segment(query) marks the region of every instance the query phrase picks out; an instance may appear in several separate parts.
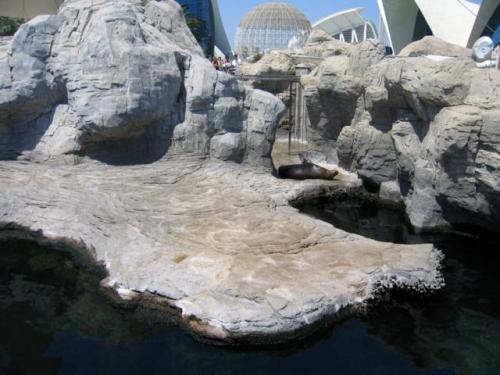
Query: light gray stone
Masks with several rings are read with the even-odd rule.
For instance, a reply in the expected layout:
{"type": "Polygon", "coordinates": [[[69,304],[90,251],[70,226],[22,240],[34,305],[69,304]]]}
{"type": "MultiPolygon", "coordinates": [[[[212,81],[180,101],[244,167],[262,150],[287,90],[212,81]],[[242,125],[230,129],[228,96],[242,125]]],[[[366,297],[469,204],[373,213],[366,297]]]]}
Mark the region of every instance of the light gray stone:
{"type": "Polygon", "coordinates": [[[384,182],[380,185],[379,198],[384,201],[395,204],[402,204],[404,201],[400,189],[400,187],[397,181],[391,180],[393,181],[388,181],[384,182]]]}
{"type": "Polygon", "coordinates": [[[252,76],[277,76],[282,75],[286,76],[295,74],[295,62],[289,52],[275,51],[274,52],[266,54],[256,63],[247,63],[243,64],[238,67],[238,74],[252,76]]]}
{"type": "Polygon", "coordinates": [[[290,51],[273,51],[273,52],[266,54],[255,63],[245,62],[239,65],[237,72],[238,76],[247,76],[246,84],[251,87],[274,93],[281,93],[285,94],[288,92],[289,84],[286,80],[282,82],[276,80],[270,81],[258,78],[267,76],[276,77],[282,76],[286,77],[295,75],[296,60],[292,56],[290,51]]]}
{"type": "MultiPolygon", "coordinates": [[[[144,8],[145,22],[153,27],[151,31],[152,34],[159,32],[169,34],[173,43],[181,48],[199,56],[203,56],[203,51],[193,35],[186,27],[184,16],[184,12],[181,6],[175,3],[160,1],[153,1],[149,0],[144,8]]],[[[151,42],[154,43],[153,34],[151,36],[151,42]]]]}
{"type": "Polygon", "coordinates": [[[308,110],[308,114],[312,129],[318,131],[321,137],[336,139],[344,126],[350,125],[354,117],[356,107],[356,103],[362,92],[362,87],[358,78],[345,74],[349,59],[344,56],[336,56],[325,59],[318,68],[309,76],[303,77],[301,81],[305,88],[306,103],[308,110]]]}
{"type": "Polygon", "coordinates": [[[326,189],[348,189],[358,186],[357,180],[317,181],[300,182],[275,179],[268,170],[231,163],[176,156],[145,166],[124,166],[119,168],[95,162],[73,165],[0,162],[0,222],[17,224],[43,235],[46,240],[55,242],[66,240],[88,250],[95,260],[105,265],[109,277],[102,284],[118,291],[124,298],[138,302],[143,299],[176,308],[189,328],[201,336],[233,344],[267,344],[287,341],[307,332],[318,323],[346,309],[361,307],[381,288],[401,287],[423,290],[441,288],[442,280],[439,270],[440,253],[430,245],[399,245],[378,242],[344,232],[301,213],[287,205],[290,200],[326,189]]]}
{"type": "Polygon", "coordinates": [[[379,186],[383,182],[394,180],[397,176],[396,154],[392,138],[388,132],[378,129],[365,122],[356,124],[352,132],[345,132],[339,139],[339,146],[338,150],[340,166],[357,172],[360,177],[366,182],[379,186]]]}
{"type": "Polygon", "coordinates": [[[277,101],[272,94],[257,90],[254,90],[247,99],[250,104],[246,131],[247,137],[246,145],[247,144],[245,160],[251,164],[256,165],[265,165],[270,167],[272,163],[270,158],[275,139],[278,122],[280,117],[285,111],[285,106],[281,101],[277,101]]]}
{"type": "Polygon", "coordinates": [[[230,161],[241,162],[244,156],[244,152],[245,146],[244,142],[245,140],[241,133],[226,133],[226,134],[214,136],[211,140],[211,156],[224,161],[230,161]]]}
{"type": "Polygon", "coordinates": [[[350,67],[345,70],[337,70],[334,76],[326,77],[303,78],[309,85],[307,93],[311,102],[318,102],[318,96],[326,94],[331,98],[344,97],[343,110],[336,111],[321,127],[336,129],[342,124],[339,135],[323,133],[335,142],[341,166],[357,173],[365,182],[381,187],[381,195],[387,195],[387,186],[398,185],[412,222],[416,227],[428,229],[450,226],[478,226],[498,232],[500,186],[498,182],[499,139],[498,123],[500,76],[496,71],[478,69],[470,58],[461,56],[440,61],[424,57],[409,57],[385,58],[377,62],[379,56],[375,45],[358,46],[357,58],[351,55],[350,67]],[[346,97],[346,86],[338,83],[346,82],[357,89],[346,97]],[[353,80],[366,65],[363,61],[375,61],[366,68],[363,76],[353,80]],[[346,108],[350,109],[349,121],[339,121],[346,108]],[[315,93],[313,87],[316,83],[319,93],[315,93]]]}
{"type": "Polygon", "coordinates": [[[352,44],[346,43],[335,39],[324,31],[320,29],[313,29],[306,44],[304,48],[304,55],[309,56],[315,56],[325,58],[342,55],[349,57],[354,48],[352,44]]]}
{"type": "Polygon", "coordinates": [[[0,52],[0,127],[10,126],[11,127],[20,122],[29,122],[50,111],[52,105],[64,99],[64,93],[59,86],[56,78],[47,66],[55,36],[62,24],[63,18],[59,16],[40,16],[35,18],[28,23],[21,26],[16,35],[11,41],[8,48],[3,48],[0,52]]]}
{"type": "Polygon", "coordinates": [[[243,101],[239,101],[233,97],[222,97],[215,102],[214,109],[214,123],[215,131],[222,131],[222,130],[234,132],[241,132],[243,129],[243,122],[244,110],[243,101]]]}
{"type": "MultiPolygon", "coordinates": [[[[203,57],[201,49],[186,25],[181,6],[172,0],[139,2],[134,0],[103,1],[96,3],[89,0],[65,2],[57,16],[40,16],[22,26],[7,48],[2,47],[0,54],[0,77],[0,111],[1,157],[10,159],[20,157],[37,159],[52,158],[69,154],[84,155],[116,163],[125,163],[131,160],[125,142],[158,158],[168,152],[189,153],[210,157],[210,137],[225,131],[242,133],[241,138],[257,137],[241,144],[251,144],[253,149],[241,151],[254,163],[261,160],[267,165],[267,149],[262,152],[262,135],[258,132],[246,133],[247,129],[255,127],[250,108],[255,113],[260,102],[252,100],[252,90],[214,69],[209,61],[203,57]],[[61,123],[58,116],[52,116],[59,105],[64,105],[71,121],[61,123]],[[42,136],[48,128],[51,140],[42,136]],[[258,153],[253,157],[252,150],[258,153]]],[[[277,98],[269,97],[263,110],[267,117],[259,127],[268,143],[273,143],[274,130],[265,128],[275,126],[282,109],[277,98]]]]}
{"type": "Polygon", "coordinates": [[[414,57],[430,55],[453,57],[468,57],[472,58],[472,50],[453,44],[446,42],[439,38],[432,36],[427,36],[417,41],[410,44],[401,50],[398,56],[403,57],[414,57]]]}
{"type": "Polygon", "coordinates": [[[369,39],[356,45],[350,55],[350,59],[348,69],[348,74],[358,77],[363,76],[368,68],[382,60],[385,56],[385,50],[384,46],[375,40],[369,39]]]}

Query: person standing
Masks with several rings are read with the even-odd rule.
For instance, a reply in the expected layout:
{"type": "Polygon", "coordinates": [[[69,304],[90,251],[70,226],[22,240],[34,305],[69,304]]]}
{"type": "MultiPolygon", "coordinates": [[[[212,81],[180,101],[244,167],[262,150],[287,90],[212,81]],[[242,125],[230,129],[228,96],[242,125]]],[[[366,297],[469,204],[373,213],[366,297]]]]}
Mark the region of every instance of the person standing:
{"type": "Polygon", "coordinates": [[[229,74],[230,74],[231,63],[229,55],[226,55],[224,62],[224,71],[229,74]]]}
{"type": "Polygon", "coordinates": [[[214,56],[211,61],[213,66],[216,70],[219,70],[217,57],[214,56]]]}
{"type": "Polygon", "coordinates": [[[222,71],[223,69],[223,61],[221,57],[218,57],[217,60],[217,69],[218,71],[222,71]]]}

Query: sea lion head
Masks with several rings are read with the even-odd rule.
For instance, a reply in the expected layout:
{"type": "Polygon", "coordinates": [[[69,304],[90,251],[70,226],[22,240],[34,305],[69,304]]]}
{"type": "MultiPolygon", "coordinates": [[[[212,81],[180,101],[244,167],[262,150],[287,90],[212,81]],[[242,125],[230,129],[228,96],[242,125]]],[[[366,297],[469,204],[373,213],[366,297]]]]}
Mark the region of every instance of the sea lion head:
{"type": "Polygon", "coordinates": [[[334,180],[335,178],[339,173],[338,171],[328,170],[326,170],[325,175],[326,179],[330,180],[334,180]]]}

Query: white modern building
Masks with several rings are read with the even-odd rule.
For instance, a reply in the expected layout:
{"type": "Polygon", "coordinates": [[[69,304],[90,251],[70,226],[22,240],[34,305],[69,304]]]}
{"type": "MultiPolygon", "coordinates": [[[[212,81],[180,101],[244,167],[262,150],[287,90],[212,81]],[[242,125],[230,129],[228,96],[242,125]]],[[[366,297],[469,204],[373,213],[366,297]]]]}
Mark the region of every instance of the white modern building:
{"type": "Polygon", "coordinates": [[[471,48],[477,39],[478,39],[482,36],[491,36],[500,24],[500,0],[482,0],[480,8],[470,36],[467,45],[467,47],[471,48]]]}
{"type": "Polygon", "coordinates": [[[218,2],[218,0],[211,0],[212,7],[214,16],[214,34],[215,32],[214,41],[214,47],[215,51],[214,54],[228,55],[232,53],[232,48],[229,41],[220,13],[218,2]]]}
{"type": "Polygon", "coordinates": [[[368,39],[378,39],[376,28],[373,23],[364,19],[362,15],[364,8],[354,8],[333,14],[326,17],[313,24],[313,29],[320,29],[337,39],[349,43],[359,43],[368,39]]]}
{"type": "Polygon", "coordinates": [[[381,16],[380,35],[380,40],[392,49],[395,54],[399,53],[404,47],[414,41],[419,40],[425,36],[432,35],[451,43],[465,47],[469,44],[469,40],[479,11],[479,5],[466,0],[377,0],[381,16]]]}

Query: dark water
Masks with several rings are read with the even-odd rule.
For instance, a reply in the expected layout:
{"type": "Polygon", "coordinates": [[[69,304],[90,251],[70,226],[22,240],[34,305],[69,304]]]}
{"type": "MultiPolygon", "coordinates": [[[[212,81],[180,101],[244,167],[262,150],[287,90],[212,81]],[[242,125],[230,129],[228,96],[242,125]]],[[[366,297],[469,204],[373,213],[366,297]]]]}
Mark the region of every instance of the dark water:
{"type": "Polygon", "coordinates": [[[494,244],[483,240],[449,236],[416,236],[404,223],[406,218],[398,212],[352,201],[345,201],[333,205],[322,201],[303,209],[307,213],[331,222],[338,226],[370,237],[401,242],[435,242],[447,255],[444,271],[447,285],[443,291],[431,296],[410,296],[401,292],[370,308],[367,315],[351,319],[296,347],[270,351],[239,351],[210,346],[198,342],[177,326],[174,318],[167,322],[162,314],[136,307],[125,309],[114,304],[99,291],[98,284],[104,274],[86,268],[73,261],[69,254],[42,247],[27,240],[0,240],[0,373],[15,374],[301,374],[500,374],[500,310],[498,262],[494,244]]]}

